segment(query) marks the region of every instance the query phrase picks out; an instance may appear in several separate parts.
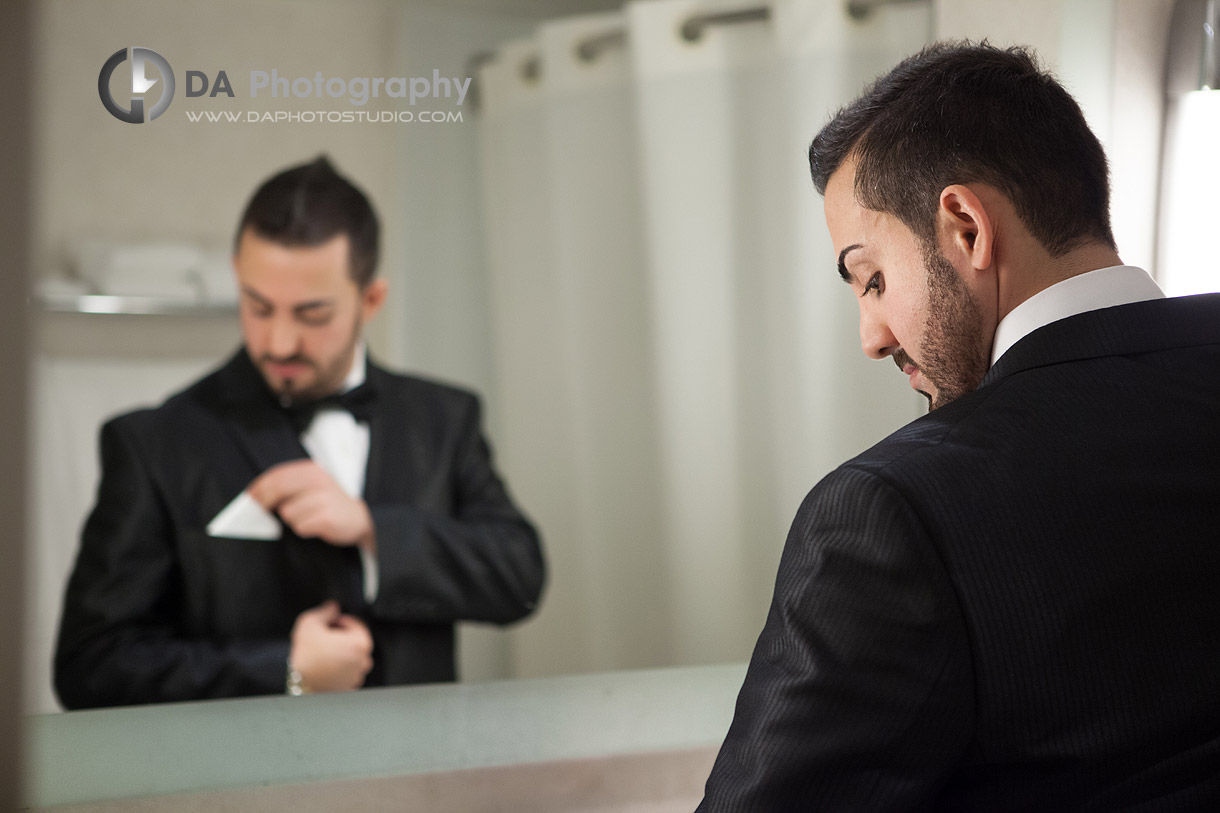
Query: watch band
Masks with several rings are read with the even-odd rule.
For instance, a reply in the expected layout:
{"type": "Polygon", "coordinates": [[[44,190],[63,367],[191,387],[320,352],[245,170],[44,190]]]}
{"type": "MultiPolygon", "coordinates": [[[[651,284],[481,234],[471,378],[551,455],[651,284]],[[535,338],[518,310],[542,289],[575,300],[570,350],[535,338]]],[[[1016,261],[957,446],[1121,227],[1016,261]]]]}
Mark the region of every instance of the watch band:
{"type": "Polygon", "coordinates": [[[286,693],[292,696],[300,696],[311,693],[304,682],[301,673],[293,667],[290,659],[287,666],[286,693]]]}

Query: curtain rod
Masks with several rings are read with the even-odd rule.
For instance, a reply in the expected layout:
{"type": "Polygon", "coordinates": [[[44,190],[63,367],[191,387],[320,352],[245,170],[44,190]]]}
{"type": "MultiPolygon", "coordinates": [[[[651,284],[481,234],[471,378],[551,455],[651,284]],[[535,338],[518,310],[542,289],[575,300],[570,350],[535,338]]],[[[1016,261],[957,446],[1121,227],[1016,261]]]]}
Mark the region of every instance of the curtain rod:
{"type": "Polygon", "coordinates": [[[590,36],[580,41],[575,48],[576,54],[582,61],[589,62],[594,61],[602,52],[614,48],[625,47],[627,39],[627,29],[623,27],[618,27],[597,35],[590,36]]]}
{"type": "MultiPolygon", "coordinates": [[[[680,26],[679,32],[685,41],[692,42],[700,40],[708,26],[763,21],[770,19],[770,8],[763,6],[733,11],[698,14],[690,17],[680,26]]],[[[627,28],[617,27],[602,33],[588,37],[577,43],[575,50],[578,57],[587,62],[595,60],[603,51],[625,46],[627,41],[627,28]]]]}
{"type": "MultiPolygon", "coordinates": [[[[770,16],[770,10],[767,6],[728,12],[710,13],[695,15],[686,20],[679,30],[683,38],[688,41],[696,41],[702,38],[704,30],[711,25],[728,24],[767,20],[770,16]]],[[[603,51],[625,46],[627,39],[627,28],[617,27],[600,34],[590,36],[578,42],[575,50],[578,57],[583,61],[594,61],[603,51]]]]}
{"type": "MultiPolygon", "coordinates": [[[[767,5],[734,11],[698,14],[687,19],[679,29],[683,39],[693,42],[701,39],[706,28],[716,25],[763,21],[770,19],[770,9],[767,5]]],[[[627,28],[620,27],[587,38],[579,42],[576,47],[577,56],[584,61],[593,61],[604,51],[611,48],[622,47],[626,44],[627,28]]],[[[931,0],[848,0],[843,7],[849,16],[856,20],[866,19],[877,9],[884,6],[915,2],[927,2],[931,0]]]]}
{"type": "Polygon", "coordinates": [[[846,11],[854,20],[863,20],[870,16],[873,11],[883,6],[905,4],[913,2],[929,2],[929,0],[849,0],[846,4],[846,11]]]}
{"type": "MultiPolygon", "coordinates": [[[[739,10],[696,14],[685,20],[678,30],[682,38],[689,42],[699,41],[710,26],[767,21],[771,16],[770,6],[759,6],[739,10]]],[[[575,51],[578,58],[585,62],[595,61],[605,50],[626,46],[628,33],[626,27],[617,27],[583,39],[576,44],[575,51]]],[[[927,2],[931,0],[847,0],[843,8],[853,20],[864,20],[880,7],[916,2],[927,2]]],[[[468,75],[474,76],[483,65],[495,58],[494,53],[484,51],[473,55],[467,62],[468,75]]],[[[524,78],[533,81],[539,78],[542,68],[539,58],[533,57],[523,64],[521,71],[524,78]]]]}
{"type": "Polygon", "coordinates": [[[719,12],[700,14],[695,15],[686,20],[680,28],[680,33],[685,40],[692,42],[700,40],[706,28],[717,25],[762,21],[770,19],[771,13],[770,8],[766,6],[735,11],[719,12]]]}
{"type": "Polygon", "coordinates": [[[486,49],[471,54],[468,58],[465,65],[465,76],[472,78],[469,89],[468,96],[472,109],[476,111],[480,109],[482,101],[481,97],[480,84],[477,78],[482,67],[495,60],[496,54],[494,50],[486,49]]]}

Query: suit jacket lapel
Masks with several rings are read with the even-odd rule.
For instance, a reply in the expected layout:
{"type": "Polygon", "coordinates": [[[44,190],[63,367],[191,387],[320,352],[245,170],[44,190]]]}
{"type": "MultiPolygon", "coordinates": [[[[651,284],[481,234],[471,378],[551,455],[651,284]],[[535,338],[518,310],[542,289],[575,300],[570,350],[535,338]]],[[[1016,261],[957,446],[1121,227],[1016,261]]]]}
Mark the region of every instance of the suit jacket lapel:
{"type": "Polygon", "coordinates": [[[1185,346],[1220,343],[1220,321],[1216,317],[1220,304],[1220,293],[1152,300],[1090,311],[1054,322],[1037,329],[1014,344],[991,368],[980,386],[986,386],[1020,371],[1062,362],[1116,355],[1132,355],[1185,346]]]}
{"type": "Polygon", "coordinates": [[[414,492],[413,474],[409,462],[413,457],[409,448],[411,440],[411,422],[402,420],[408,411],[410,404],[404,404],[390,374],[370,359],[367,364],[366,381],[377,390],[377,400],[370,419],[370,446],[366,472],[364,496],[367,503],[371,504],[395,501],[395,495],[414,492]]]}
{"type": "Polygon", "coordinates": [[[236,442],[257,472],[262,472],[279,463],[309,457],[292,424],[274,402],[261,377],[243,347],[220,371],[219,383],[224,423],[236,442]]]}

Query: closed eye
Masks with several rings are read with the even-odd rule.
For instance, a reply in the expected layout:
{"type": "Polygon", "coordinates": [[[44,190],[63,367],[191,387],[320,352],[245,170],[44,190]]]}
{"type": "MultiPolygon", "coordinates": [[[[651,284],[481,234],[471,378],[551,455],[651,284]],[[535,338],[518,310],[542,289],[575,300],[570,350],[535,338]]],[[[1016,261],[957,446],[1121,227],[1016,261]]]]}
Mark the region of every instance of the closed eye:
{"type": "Polygon", "coordinates": [[[334,314],[333,309],[325,306],[313,306],[305,308],[299,309],[297,315],[301,322],[310,326],[323,326],[329,323],[334,314]]]}
{"type": "Polygon", "coordinates": [[[267,318],[272,314],[272,309],[266,305],[250,299],[246,300],[248,312],[254,317],[261,319],[267,318]]]}
{"type": "Polygon", "coordinates": [[[867,296],[870,291],[873,290],[877,291],[878,295],[883,291],[883,280],[880,272],[875,272],[869,279],[863,290],[861,297],[867,296]]]}

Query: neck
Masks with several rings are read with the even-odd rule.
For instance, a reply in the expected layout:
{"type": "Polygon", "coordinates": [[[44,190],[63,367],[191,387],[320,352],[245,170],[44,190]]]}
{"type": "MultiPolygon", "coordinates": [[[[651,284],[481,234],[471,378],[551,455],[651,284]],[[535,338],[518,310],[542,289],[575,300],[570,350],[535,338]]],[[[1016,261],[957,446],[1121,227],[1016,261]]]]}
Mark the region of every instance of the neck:
{"type": "Polygon", "coordinates": [[[1008,272],[999,276],[998,319],[1002,318],[1023,302],[1041,291],[1067,279],[1098,269],[1122,264],[1122,260],[1114,249],[1104,243],[1090,242],[1058,256],[1052,256],[1038,244],[1035,250],[1022,253],[1022,261],[1013,263],[1008,272]]]}
{"type": "Polygon", "coordinates": [[[365,375],[366,350],[363,338],[358,338],[353,346],[345,373],[336,392],[342,392],[363,382],[365,375]],[[357,365],[359,365],[359,374],[357,375],[357,365]]]}

